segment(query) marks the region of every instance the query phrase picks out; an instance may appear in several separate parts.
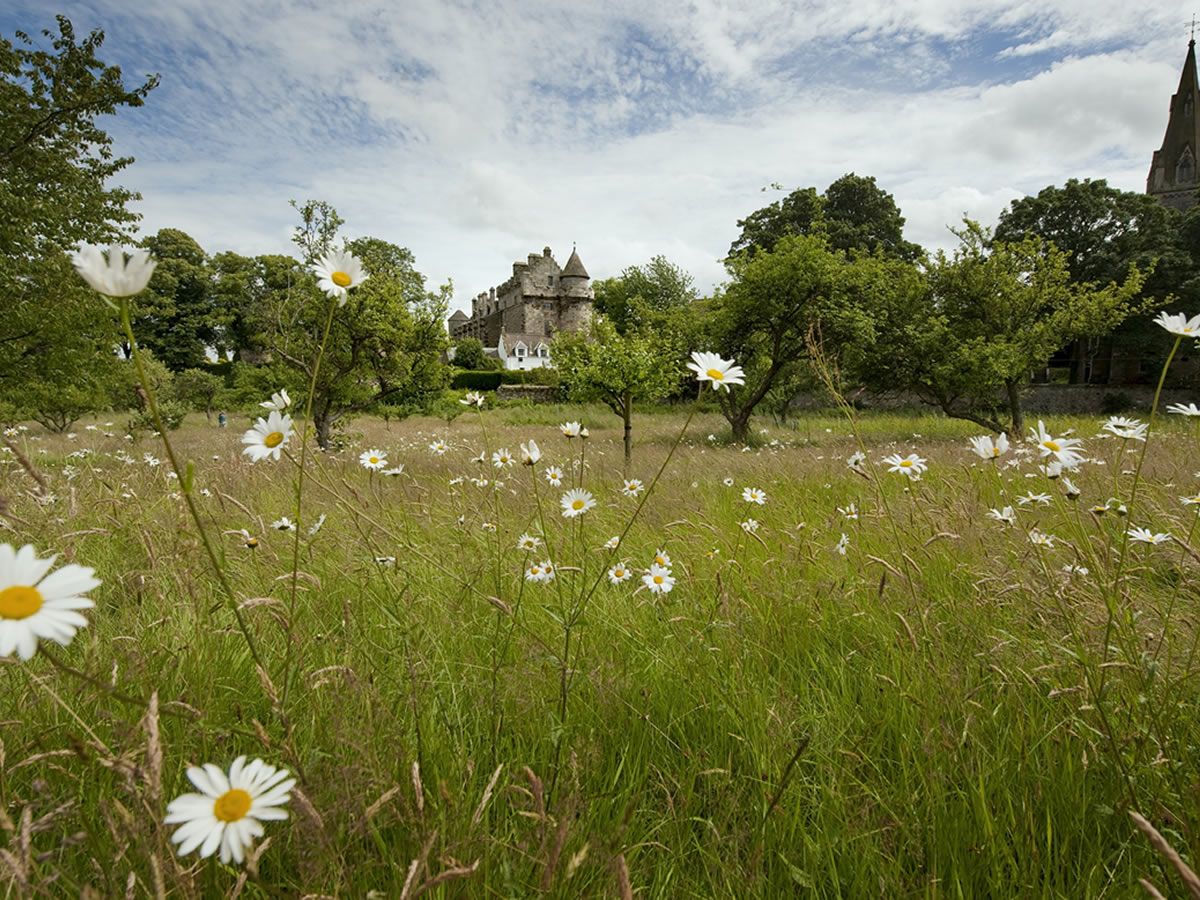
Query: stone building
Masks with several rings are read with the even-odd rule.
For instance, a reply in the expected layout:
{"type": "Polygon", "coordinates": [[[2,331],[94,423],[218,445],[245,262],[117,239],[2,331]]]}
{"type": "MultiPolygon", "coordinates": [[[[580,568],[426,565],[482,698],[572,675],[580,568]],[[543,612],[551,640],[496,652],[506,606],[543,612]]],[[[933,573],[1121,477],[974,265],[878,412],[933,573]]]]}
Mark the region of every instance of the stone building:
{"type": "Polygon", "coordinates": [[[586,327],[591,318],[594,296],[590,283],[590,277],[574,249],[565,266],[560,268],[547,246],[541,254],[529,254],[525,262],[513,262],[511,277],[505,282],[473,298],[471,316],[457,310],[449,319],[448,328],[451,341],[472,337],[480,340],[486,352],[500,359],[507,369],[531,369],[550,363],[550,342],[557,331],[576,331],[586,327]]]}
{"type": "Polygon", "coordinates": [[[1200,104],[1200,86],[1197,81],[1195,40],[1190,40],[1177,92],[1171,97],[1168,123],[1161,148],[1153,154],[1146,191],[1165,205],[1185,211],[1200,202],[1197,195],[1200,184],[1197,156],[1200,151],[1200,119],[1197,108],[1200,104]]]}

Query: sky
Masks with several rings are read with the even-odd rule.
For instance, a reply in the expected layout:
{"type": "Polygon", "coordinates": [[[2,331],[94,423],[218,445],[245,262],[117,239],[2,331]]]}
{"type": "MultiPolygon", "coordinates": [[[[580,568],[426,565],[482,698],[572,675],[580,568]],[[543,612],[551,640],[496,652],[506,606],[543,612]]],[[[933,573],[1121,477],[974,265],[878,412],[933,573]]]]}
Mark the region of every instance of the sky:
{"type": "MultiPolygon", "coordinates": [[[[292,200],[329,200],[345,220],[345,237],[374,236],[409,247],[432,285],[454,280],[456,308],[510,276],[512,263],[549,245],[562,265],[574,244],[593,278],[608,277],[661,253],[691,272],[702,293],[723,281],[722,259],[739,232],[737,220],[796,187],[825,186],[848,171],[872,176],[895,197],[907,221],[905,237],[931,248],[953,246],[949,229],[965,215],[991,223],[1012,199],[1073,178],[1102,178],[1123,189],[1143,191],[1152,152],[1159,147],[1187,46],[1192,9],[1169,2],[1112,0],[861,0],[857,2],[643,2],[392,0],[319,3],[272,0],[59,0],[78,32],[104,30],[103,61],[121,66],[129,84],[156,72],[162,79],[143,107],[101,120],[121,153],[137,159],[116,181],[141,193],[142,232],[180,227],[211,252],[291,252],[292,200]]],[[[0,12],[0,35],[54,27],[45,0],[7,0],[0,12]]]]}

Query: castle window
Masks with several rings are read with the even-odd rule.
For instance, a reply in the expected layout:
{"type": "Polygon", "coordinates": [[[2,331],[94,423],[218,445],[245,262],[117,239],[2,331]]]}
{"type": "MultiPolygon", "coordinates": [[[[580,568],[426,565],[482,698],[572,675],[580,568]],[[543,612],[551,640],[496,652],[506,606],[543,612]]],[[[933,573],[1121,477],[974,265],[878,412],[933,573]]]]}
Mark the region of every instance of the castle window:
{"type": "Polygon", "coordinates": [[[549,348],[543,343],[539,343],[536,348],[535,353],[536,356],[544,359],[549,357],[549,348]]]}
{"type": "Polygon", "coordinates": [[[514,349],[514,356],[519,359],[525,358],[527,354],[527,346],[522,342],[518,342],[514,349]]]}

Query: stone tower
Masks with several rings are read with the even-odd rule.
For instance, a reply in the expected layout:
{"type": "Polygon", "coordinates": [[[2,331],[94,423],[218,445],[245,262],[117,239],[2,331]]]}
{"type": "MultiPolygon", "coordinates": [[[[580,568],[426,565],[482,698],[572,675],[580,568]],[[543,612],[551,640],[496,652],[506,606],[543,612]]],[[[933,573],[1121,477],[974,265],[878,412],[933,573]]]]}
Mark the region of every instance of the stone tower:
{"type": "Polygon", "coordinates": [[[1200,183],[1197,155],[1200,151],[1200,120],[1197,108],[1200,103],[1200,84],[1198,86],[1194,39],[1190,40],[1178,88],[1170,102],[1169,119],[1161,148],[1154,153],[1147,181],[1147,192],[1165,205],[1182,210],[1188,209],[1200,202],[1197,193],[1200,183]]]}

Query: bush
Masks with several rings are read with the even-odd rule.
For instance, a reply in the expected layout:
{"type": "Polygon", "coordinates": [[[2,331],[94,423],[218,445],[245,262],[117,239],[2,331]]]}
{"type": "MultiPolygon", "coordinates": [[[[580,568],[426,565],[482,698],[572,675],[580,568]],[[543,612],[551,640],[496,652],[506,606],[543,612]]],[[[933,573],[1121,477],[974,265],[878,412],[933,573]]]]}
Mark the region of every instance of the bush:
{"type": "Polygon", "coordinates": [[[1106,415],[1111,415],[1123,413],[1133,410],[1135,405],[1130,395],[1122,391],[1110,391],[1104,393],[1101,399],[1101,412],[1106,415]]]}
{"type": "Polygon", "coordinates": [[[451,387],[458,390],[481,390],[494,391],[499,385],[505,381],[505,376],[518,373],[513,373],[494,371],[459,371],[452,376],[451,387]]]}
{"type": "Polygon", "coordinates": [[[462,369],[477,371],[487,369],[488,358],[485,354],[482,343],[477,338],[464,338],[455,343],[454,364],[462,369]]]}

